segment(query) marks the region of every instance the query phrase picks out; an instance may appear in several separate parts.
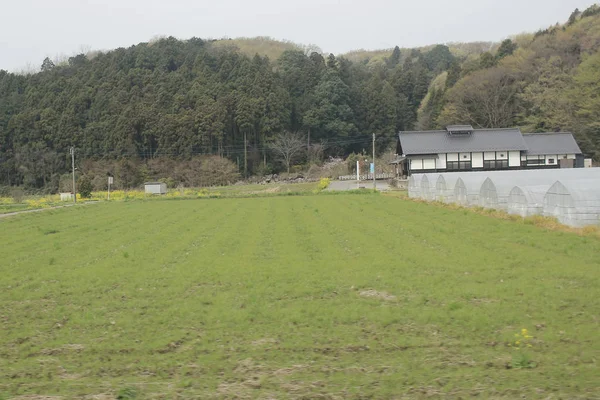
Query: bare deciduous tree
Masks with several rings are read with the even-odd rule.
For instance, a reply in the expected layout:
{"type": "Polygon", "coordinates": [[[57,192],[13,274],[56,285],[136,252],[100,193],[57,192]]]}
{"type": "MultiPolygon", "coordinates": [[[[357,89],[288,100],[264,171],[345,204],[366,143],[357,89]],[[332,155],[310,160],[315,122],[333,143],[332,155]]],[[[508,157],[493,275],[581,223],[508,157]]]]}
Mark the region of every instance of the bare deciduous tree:
{"type": "Polygon", "coordinates": [[[443,125],[455,123],[468,123],[481,128],[492,128],[507,127],[513,125],[518,106],[518,83],[516,78],[509,70],[498,67],[476,72],[458,83],[448,94],[448,103],[438,121],[443,125]]]}
{"type": "Polygon", "coordinates": [[[299,158],[306,150],[306,140],[303,135],[297,133],[285,132],[277,135],[269,146],[276,159],[285,165],[289,174],[291,164],[299,158]]]}
{"type": "Polygon", "coordinates": [[[308,149],[307,156],[309,162],[313,164],[318,164],[322,163],[325,152],[327,145],[326,141],[319,143],[312,143],[308,149]]]}

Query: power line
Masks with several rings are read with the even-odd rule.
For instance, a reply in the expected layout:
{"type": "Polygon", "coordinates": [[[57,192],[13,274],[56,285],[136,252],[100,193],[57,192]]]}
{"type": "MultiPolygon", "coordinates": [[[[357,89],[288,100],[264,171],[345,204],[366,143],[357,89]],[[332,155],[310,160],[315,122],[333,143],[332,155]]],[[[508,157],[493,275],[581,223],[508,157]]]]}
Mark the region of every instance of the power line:
{"type": "MultiPolygon", "coordinates": [[[[129,151],[123,151],[112,148],[101,151],[85,151],[80,149],[81,154],[86,157],[92,157],[119,156],[123,157],[132,156],[152,157],[167,156],[214,155],[217,152],[208,152],[204,150],[196,150],[192,149],[188,150],[142,150],[133,152],[129,151]]],[[[317,142],[317,144],[323,144],[327,146],[344,145],[356,145],[361,144],[368,145],[373,138],[366,136],[358,136],[347,138],[340,138],[333,140],[326,140],[322,142],[317,142]]],[[[230,145],[220,147],[220,153],[228,155],[243,155],[248,147],[252,151],[269,151],[272,149],[267,145],[256,146],[230,145]]]]}

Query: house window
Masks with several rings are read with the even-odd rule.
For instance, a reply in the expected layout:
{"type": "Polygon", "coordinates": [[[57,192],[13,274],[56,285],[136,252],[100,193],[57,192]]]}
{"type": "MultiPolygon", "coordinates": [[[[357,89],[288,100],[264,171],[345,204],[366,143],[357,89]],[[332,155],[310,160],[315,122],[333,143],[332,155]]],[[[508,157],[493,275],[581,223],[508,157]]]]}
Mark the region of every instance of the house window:
{"type": "Polygon", "coordinates": [[[526,160],[522,162],[522,166],[544,165],[545,165],[545,157],[543,156],[527,156],[527,160],[526,160]]]}
{"type": "Polygon", "coordinates": [[[458,170],[459,168],[459,162],[457,161],[447,161],[447,170],[458,170]]]}
{"type": "Polygon", "coordinates": [[[554,158],[550,158],[549,160],[548,158],[548,164],[555,164],[555,160],[554,158]]]}
{"type": "Polygon", "coordinates": [[[486,160],[488,161],[484,161],[484,169],[507,169],[508,167],[508,160],[486,160]]]}
{"type": "Polygon", "coordinates": [[[471,161],[461,161],[457,164],[459,164],[459,170],[470,170],[472,167],[471,161]]]}

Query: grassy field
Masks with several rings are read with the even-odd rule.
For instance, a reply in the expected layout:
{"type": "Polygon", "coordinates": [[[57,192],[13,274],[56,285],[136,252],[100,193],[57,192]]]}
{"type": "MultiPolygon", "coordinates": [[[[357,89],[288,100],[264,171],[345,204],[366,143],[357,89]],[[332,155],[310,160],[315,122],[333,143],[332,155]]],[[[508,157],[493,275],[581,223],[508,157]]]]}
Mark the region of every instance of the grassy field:
{"type": "Polygon", "coordinates": [[[37,394],[67,399],[156,398],[465,398],[477,395],[481,398],[591,399],[599,397],[600,319],[600,239],[545,230],[529,225],[486,217],[467,210],[454,210],[372,194],[115,202],[46,211],[0,219],[0,398],[35,399],[37,394]]]}
{"type": "Polygon", "coordinates": [[[0,214],[12,213],[29,209],[32,209],[26,204],[0,204],[0,214]]]}

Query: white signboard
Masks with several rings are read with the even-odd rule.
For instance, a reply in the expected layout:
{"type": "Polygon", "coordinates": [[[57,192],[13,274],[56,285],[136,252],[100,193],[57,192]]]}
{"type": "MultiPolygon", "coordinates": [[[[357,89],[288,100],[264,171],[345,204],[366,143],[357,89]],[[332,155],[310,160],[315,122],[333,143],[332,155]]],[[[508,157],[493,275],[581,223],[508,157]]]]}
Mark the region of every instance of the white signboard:
{"type": "Polygon", "coordinates": [[[108,182],[109,186],[111,184],[113,184],[113,177],[108,177],[108,182]]]}

